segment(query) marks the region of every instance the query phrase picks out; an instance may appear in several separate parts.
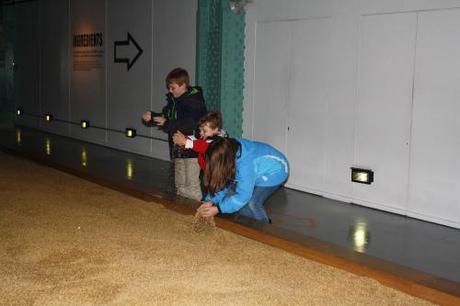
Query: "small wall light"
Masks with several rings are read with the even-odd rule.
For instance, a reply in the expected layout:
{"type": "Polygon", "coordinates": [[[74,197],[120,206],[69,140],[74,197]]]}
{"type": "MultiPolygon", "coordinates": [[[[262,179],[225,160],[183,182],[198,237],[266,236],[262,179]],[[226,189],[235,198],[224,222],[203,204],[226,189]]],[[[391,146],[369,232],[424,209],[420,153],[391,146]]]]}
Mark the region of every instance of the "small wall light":
{"type": "Polygon", "coordinates": [[[45,114],[45,119],[47,122],[51,122],[53,120],[53,116],[50,114],[45,114]]]}
{"type": "Polygon", "coordinates": [[[352,182],[360,183],[365,184],[370,184],[373,182],[374,178],[374,173],[372,170],[352,167],[351,170],[351,178],[352,182]]]}
{"type": "Polygon", "coordinates": [[[90,124],[89,121],[85,120],[81,120],[81,127],[82,129],[86,129],[89,128],[90,124]]]}
{"type": "Polygon", "coordinates": [[[22,108],[17,108],[16,113],[17,116],[22,116],[23,115],[23,111],[22,108]]]}
{"type": "Polygon", "coordinates": [[[126,127],[125,133],[126,137],[133,138],[136,136],[136,131],[135,129],[127,128],[126,127]]]}

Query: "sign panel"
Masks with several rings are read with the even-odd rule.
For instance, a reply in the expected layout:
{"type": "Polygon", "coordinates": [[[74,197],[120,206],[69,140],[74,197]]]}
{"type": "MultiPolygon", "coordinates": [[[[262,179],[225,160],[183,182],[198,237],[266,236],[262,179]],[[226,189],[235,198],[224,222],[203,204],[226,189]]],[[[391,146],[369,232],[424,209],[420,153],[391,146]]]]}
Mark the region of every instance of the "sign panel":
{"type": "Polygon", "coordinates": [[[104,64],[104,40],[102,31],[97,33],[75,33],[73,37],[73,71],[88,71],[102,69],[104,64]]]}
{"type": "MultiPolygon", "coordinates": [[[[106,9],[104,0],[79,0],[72,2],[71,9],[71,29],[70,33],[71,57],[70,107],[71,121],[76,122],[83,120],[87,120],[91,122],[91,126],[96,127],[106,128],[106,49],[107,45],[105,37],[106,9]]],[[[101,129],[90,129],[86,130],[82,129],[78,126],[71,126],[71,135],[74,137],[97,143],[106,143],[106,132],[101,129]]]]}

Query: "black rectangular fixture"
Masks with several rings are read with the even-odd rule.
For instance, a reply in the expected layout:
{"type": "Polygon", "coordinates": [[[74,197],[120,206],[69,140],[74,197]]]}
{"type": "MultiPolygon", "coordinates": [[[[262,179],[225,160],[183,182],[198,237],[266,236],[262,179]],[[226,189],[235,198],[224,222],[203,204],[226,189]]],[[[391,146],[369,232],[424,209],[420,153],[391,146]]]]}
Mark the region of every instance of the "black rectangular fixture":
{"type": "Polygon", "coordinates": [[[368,169],[359,168],[351,167],[351,178],[352,182],[360,183],[365,184],[371,184],[374,180],[374,173],[372,170],[368,169]]]}

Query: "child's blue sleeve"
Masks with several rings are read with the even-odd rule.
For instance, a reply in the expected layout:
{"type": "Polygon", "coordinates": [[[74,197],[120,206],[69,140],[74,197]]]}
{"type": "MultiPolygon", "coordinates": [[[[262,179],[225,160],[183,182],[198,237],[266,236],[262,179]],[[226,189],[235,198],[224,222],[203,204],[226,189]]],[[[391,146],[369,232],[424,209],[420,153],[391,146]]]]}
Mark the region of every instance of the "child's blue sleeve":
{"type": "Polygon", "coordinates": [[[247,204],[252,197],[255,185],[255,173],[252,165],[252,161],[250,159],[244,161],[240,160],[237,164],[236,183],[236,188],[234,193],[228,196],[225,196],[219,199],[221,201],[215,202],[219,207],[219,210],[223,213],[232,213],[240,210],[243,206],[247,204]]]}
{"type": "Polygon", "coordinates": [[[204,200],[213,202],[217,205],[219,205],[219,204],[227,193],[229,192],[228,188],[225,188],[213,195],[206,195],[204,200]]]}

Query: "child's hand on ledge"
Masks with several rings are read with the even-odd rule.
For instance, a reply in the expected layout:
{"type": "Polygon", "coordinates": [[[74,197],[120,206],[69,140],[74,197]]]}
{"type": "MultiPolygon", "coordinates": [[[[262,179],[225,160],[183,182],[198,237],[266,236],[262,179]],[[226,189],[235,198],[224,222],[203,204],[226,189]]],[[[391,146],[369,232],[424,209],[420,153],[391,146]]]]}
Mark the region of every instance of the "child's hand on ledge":
{"type": "Polygon", "coordinates": [[[181,146],[185,146],[186,142],[186,138],[184,134],[179,131],[177,131],[173,136],[173,141],[175,145],[181,146]]]}

